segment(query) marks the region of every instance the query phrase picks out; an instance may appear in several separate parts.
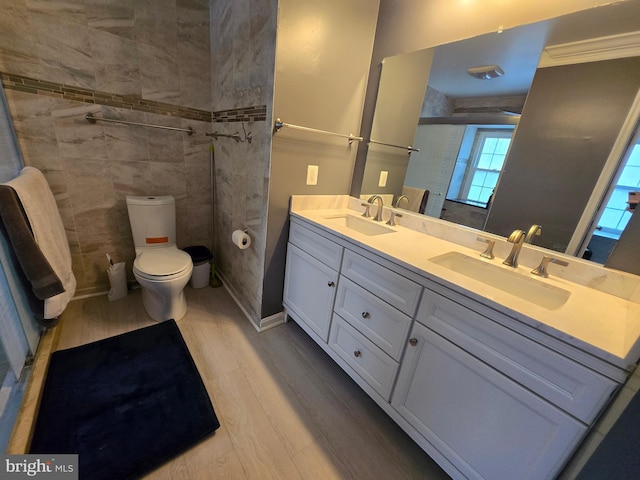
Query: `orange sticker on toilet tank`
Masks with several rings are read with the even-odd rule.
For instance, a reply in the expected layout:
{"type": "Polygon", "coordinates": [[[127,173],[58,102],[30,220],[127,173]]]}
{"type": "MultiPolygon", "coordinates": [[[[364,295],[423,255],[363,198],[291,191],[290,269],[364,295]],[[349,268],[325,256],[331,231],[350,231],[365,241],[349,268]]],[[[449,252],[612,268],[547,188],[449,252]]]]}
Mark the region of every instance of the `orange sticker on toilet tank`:
{"type": "Polygon", "coordinates": [[[146,243],[149,244],[167,243],[168,241],[168,237],[147,237],[146,239],[146,243]]]}

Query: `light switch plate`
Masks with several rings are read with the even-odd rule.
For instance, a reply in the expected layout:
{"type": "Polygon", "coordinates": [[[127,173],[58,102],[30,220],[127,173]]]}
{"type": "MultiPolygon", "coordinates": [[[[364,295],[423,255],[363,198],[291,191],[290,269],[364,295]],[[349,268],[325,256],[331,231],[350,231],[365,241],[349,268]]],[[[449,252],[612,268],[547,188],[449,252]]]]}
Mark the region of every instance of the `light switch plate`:
{"type": "Polygon", "coordinates": [[[319,169],[318,165],[308,165],[307,172],[306,185],[317,185],[318,179],[318,173],[319,169]]]}
{"type": "Polygon", "coordinates": [[[384,170],[380,172],[379,182],[378,186],[381,187],[385,187],[387,184],[388,175],[388,171],[384,171],[384,170]]]}

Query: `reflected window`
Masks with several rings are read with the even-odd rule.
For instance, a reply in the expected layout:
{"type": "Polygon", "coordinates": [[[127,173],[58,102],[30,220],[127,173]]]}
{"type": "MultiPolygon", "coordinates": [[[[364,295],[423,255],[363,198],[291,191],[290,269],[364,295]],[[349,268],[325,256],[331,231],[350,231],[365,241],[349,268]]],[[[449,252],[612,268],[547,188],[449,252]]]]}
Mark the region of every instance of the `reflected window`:
{"type": "Polygon", "coordinates": [[[486,208],[500,176],[508,150],[514,130],[514,125],[500,126],[489,126],[467,125],[447,196],[447,200],[452,200],[486,208]]]}
{"type": "Polygon", "coordinates": [[[593,234],[609,238],[618,239],[625,228],[631,217],[631,213],[628,209],[629,192],[640,191],[640,144],[636,144],[633,148],[621,173],[617,183],[598,223],[598,230],[593,234]]]}

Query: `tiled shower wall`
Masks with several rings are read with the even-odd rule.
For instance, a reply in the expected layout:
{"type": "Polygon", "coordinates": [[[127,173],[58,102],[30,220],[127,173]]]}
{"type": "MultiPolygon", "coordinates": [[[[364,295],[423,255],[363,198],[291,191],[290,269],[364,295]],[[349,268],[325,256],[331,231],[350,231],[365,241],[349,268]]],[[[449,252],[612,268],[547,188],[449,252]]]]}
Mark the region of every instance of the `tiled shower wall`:
{"type": "Polygon", "coordinates": [[[0,71],[25,163],[42,169],[54,191],[70,241],[79,294],[105,290],[107,284],[105,252],[128,263],[129,278],[134,254],[124,196],[172,194],[177,198],[178,246],[201,244],[213,247],[221,275],[255,323],[259,323],[263,280],[271,130],[270,108],[273,92],[277,0],[210,0],[185,0],[71,0],[61,1],[4,0],[0,17],[0,71]],[[215,237],[212,241],[209,137],[204,132],[244,133],[243,128],[254,136],[251,143],[222,138],[214,140],[217,178],[215,237]],[[87,113],[134,122],[195,128],[195,135],[163,130],[98,122],[90,125],[84,118],[87,113]],[[247,228],[255,241],[251,249],[242,252],[231,245],[230,236],[234,228],[247,228]]]}
{"type": "Polygon", "coordinates": [[[178,105],[210,110],[209,33],[208,0],[202,0],[41,0],[3,0],[0,21],[0,62],[3,71],[99,91],[140,96],[145,99],[161,101],[178,105]]]}
{"type": "Polygon", "coordinates": [[[91,124],[84,119],[87,112],[99,117],[122,119],[128,121],[184,127],[190,126],[198,132],[208,131],[210,123],[190,120],[54,98],[44,95],[36,95],[6,88],[6,94],[25,163],[43,171],[55,195],[71,247],[74,273],[78,283],[78,294],[104,291],[108,285],[105,253],[110,253],[115,261],[126,261],[130,280],[134,251],[125,202],[125,195],[173,195],[176,199],[178,246],[195,244],[210,245],[209,228],[211,215],[208,142],[206,137],[171,131],[104,123],[91,124]]]}
{"type": "Polygon", "coordinates": [[[116,261],[126,260],[130,277],[134,253],[125,202],[125,195],[175,195],[177,202],[178,224],[178,245],[210,244],[209,140],[203,134],[212,127],[209,122],[183,118],[171,111],[184,106],[211,112],[211,90],[209,60],[209,12],[207,0],[161,0],[132,2],[123,0],[84,0],[51,1],[5,0],[0,18],[0,68],[7,98],[25,163],[42,169],[55,194],[69,238],[79,294],[105,290],[108,284],[105,253],[110,253],[116,261]],[[193,128],[200,134],[189,137],[185,133],[104,123],[90,124],[84,118],[88,112],[101,116],[129,121],[193,128]],[[113,107],[98,96],[102,93],[162,102],[156,113],[134,110],[116,101],[113,107]],[[36,93],[10,85],[6,74],[28,77],[52,83],[36,93]],[[94,93],[103,106],[81,97],[60,96],[50,90],[63,84],[68,95],[74,87],[94,93]]]}
{"type": "MultiPolygon", "coordinates": [[[[267,213],[269,190],[272,116],[278,0],[211,0],[211,61],[212,99],[215,110],[237,109],[247,105],[268,105],[264,121],[247,122],[245,129],[253,134],[252,143],[224,140],[214,141],[216,175],[215,252],[220,273],[226,284],[256,326],[260,326],[265,267],[265,249],[267,234],[267,213]],[[240,250],[231,243],[232,230],[246,228],[254,241],[248,250],[240,250]]],[[[243,132],[242,123],[214,123],[212,128],[226,133],[243,132]]],[[[216,121],[223,119],[222,115],[213,115],[216,121]]]]}

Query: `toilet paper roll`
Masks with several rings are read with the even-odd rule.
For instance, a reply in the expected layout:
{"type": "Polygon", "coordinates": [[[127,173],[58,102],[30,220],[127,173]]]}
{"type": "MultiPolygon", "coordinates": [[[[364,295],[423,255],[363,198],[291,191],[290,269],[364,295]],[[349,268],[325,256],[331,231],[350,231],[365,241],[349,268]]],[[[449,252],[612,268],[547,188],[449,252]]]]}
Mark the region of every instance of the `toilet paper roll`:
{"type": "Polygon", "coordinates": [[[232,242],[240,249],[246,249],[250,247],[251,243],[251,237],[247,233],[242,230],[235,230],[232,234],[232,242]]]}

